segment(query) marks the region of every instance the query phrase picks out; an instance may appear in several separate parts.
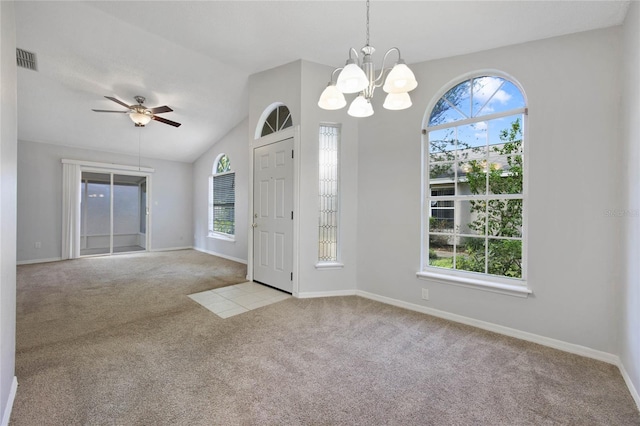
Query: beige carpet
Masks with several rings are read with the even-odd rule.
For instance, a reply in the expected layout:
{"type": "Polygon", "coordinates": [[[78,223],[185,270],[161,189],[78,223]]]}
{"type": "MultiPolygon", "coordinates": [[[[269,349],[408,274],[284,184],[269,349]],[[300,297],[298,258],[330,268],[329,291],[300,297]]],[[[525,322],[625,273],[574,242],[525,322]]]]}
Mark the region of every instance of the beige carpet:
{"type": "Polygon", "coordinates": [[[11,419],[11,425],[291,425],[303,424],[406,425],[640,425],[640,416],[617,367],[357,297],[343,297],[299,300],[293,298],[223,320],[189,298],[188,294],[244,281],[245,266],[186,249],[178,252],[124,255],[18,267],[17,370],[19,385],[11,419]]]}

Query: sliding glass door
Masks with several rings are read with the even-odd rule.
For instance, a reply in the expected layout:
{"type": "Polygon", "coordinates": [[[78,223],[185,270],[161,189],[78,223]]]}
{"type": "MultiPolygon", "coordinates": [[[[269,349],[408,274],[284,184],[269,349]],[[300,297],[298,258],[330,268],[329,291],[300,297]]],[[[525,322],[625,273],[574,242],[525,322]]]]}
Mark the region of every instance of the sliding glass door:
{"type": "Polygon", "coordinates": [[[81,256],[143,251],[147,249],[148,206],[147,201],[147,177],[143,175],[107,173],[95,171],[82,171],[81,188],[81,209],[80,252],[81,256]]]}

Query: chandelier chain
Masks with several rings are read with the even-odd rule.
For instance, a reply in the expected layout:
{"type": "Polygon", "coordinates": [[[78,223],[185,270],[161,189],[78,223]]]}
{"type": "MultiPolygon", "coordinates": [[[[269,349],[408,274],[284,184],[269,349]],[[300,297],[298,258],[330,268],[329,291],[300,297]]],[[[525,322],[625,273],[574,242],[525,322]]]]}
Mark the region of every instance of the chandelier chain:
{"type": "Polygon", "coordinates": [[[370,1],[366,0],[366,46],[369,46],[370,38],[370,20],[369,15],[370,1]]]}

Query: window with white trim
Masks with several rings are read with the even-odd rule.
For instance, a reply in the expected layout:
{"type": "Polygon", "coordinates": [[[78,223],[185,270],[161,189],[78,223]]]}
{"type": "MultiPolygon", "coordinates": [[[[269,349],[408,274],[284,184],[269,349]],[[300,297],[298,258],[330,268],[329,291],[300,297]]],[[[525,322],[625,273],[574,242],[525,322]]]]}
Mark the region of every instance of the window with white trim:
{"type": "Polygon", "coordinates": [[[212,173],[209,179],[209,213],[208,228],[209,236],[214,237],[219,236],[232,238],[235,234],[235,173],[231,169],[231,165],[228,156],[224,154],[220,154],[214,163],[212,173]]]}
{"type": "Polygon", "coordinates": [[[425,186],[423,215],[423,271],[451,278],[460,277],[467,282],[490,282],[523,285],[525,277],[525,244],[524,223],[526,163],[524,153],[526,116],[527,112],[524,96],[516,84],[505,77],[490,75],[484,75],[465,80],[448,89],[428,113],[428,126],[423,132],[424,153],[423,162],[425,186]]]}
{"type": "Polygon", "coordinates": [[[339,125],[321,124],[319,128],[319,212],[318,239],[318,263],[337,263],[339,259],[339,188],[339,141],[340,129],[339,125]]]}

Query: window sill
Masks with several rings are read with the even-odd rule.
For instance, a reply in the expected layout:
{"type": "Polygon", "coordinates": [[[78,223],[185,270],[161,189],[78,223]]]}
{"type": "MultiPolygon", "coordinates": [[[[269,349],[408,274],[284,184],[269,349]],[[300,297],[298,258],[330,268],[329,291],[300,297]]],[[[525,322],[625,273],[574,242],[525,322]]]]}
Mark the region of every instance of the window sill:
{"type": "Polygon", "coordinates": [[[315,265],[316,270],[317,269],[342,269],[344,266],[344,264],[339,262],[320,262],[315,265]]]}
{"type": "Polygon", "coordinates": [[[416,273],[418,278],[436,281],[445,284],[453,285],[481,290],[513,296],[526,298],[533,293],[525,284],[521,285],[515,284],[500,283],[476,278],[471,278],[452,275],[428,271],[421,271],[416,273]]]}
{"type": "Polygon", "coordinates": [[[233,235],[219,233],[211,232],[208,234],[208,238],[210,238],[231,242],[235,242],[235,236],[233,235]]]}

